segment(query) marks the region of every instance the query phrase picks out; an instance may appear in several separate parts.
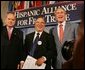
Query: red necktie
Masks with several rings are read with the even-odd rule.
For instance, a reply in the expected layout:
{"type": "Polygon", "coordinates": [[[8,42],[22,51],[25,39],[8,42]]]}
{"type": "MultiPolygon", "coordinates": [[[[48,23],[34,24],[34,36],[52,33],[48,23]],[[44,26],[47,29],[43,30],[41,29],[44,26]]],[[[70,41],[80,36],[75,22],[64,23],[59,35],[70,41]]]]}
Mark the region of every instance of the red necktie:
{"type": "Polygon", "coordinates": [[[63,27],[63,25],[61,23],[59,26],[59,36],[60,38],[59,39],[62,44],[64,34],[63,27]]]}

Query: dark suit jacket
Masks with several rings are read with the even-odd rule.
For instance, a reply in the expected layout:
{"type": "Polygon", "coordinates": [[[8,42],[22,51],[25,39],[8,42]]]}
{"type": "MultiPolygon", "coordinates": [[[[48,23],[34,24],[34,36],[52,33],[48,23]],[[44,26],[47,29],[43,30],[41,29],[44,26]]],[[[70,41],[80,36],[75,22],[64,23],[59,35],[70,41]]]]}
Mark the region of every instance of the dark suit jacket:
{"type": "MultiPolygon", "coordinates": [[[[55,43],[52,36],[47,33],[43,31],[43,32],[39,40],[40,41],[42,41],[42,45],[37,45],[36,50],[35,48],[34,56],[32,57],[36,58],[36,59],[41,57],[44,56],[47,58],[46,65],[47,63],[46,68],[46,69],[50,69],[51,64],[51,60],[52,56],[55,56],[56,54],[56,48],[55,43]]],[[[25,43],[25,47],[24,45],[25,49],[25,51],[26,57],[28,55],[32,47],[34,35],[36,33],[34,32],[29,34],[26,36],[25,43]]]]}
{"type": "Polygon", "coordinates": [[[20,60],[21,55],[22,51],[23,41],[23,33],[17,29],[15,28],[14,27],[13,32],[10,40],[9,40],[6,27],[3,27],[2,31],[1,32],[1,68],[4,69],[16,69],[17,65],[20,60]]]}

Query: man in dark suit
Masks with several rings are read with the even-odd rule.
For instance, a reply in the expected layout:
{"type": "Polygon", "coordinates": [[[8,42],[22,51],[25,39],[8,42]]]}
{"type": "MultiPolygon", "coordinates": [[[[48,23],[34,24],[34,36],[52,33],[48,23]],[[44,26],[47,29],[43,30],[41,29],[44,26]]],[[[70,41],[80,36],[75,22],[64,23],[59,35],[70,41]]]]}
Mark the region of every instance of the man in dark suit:
{"type": "Polygon", "coordinates": [[[26,35],[25,43],[25,47],[24,45],[25,49],[26,58],[28,54],[29,55],[37,59],[36,63],[38,66],[43,65],[41,64],[45,62],[46,63],[46,67],[44,68],[49,69],[51,69],[51,58],[54,56],[56,56],[57,51],[56,53],[56,48],[54,40],[52,36],[44,31],[45,26],[45,22],[43,18],[44,17],[38,17],[36,21],[35,22],[35,32],[29,33],[31,34],[26,35]],[[33,45],[35,40],[37,36],[37,32],[39,34],[39,38],[37,42],[35,50],[34,51],[34,55],[32,51],[33,49],[33,45]]]}
{"type": "Polygon", "coordinates": [[[17,69],[17,66],[21,58],[22,49],[23,45],[23,33],[19,30],[14,27],[16,18],[15,15],[15,13],[13,12],[7,12],[7,14],[5,22],[6,26],[3,27],[1,33],[1,69],[17,69]]]}
{"type": "Polygon", "coordinates": [[[50,32],[54,37],[56,44],[57,54],[59,54],[55,57],[57,57],[56,61],[57,59],[56,63],[56,67],[55,65],[56,69],[61,69],[62,68],[62,64],[67,61],[63,58],[61,50],[63,46],[63,44],[67,41],[75,41],[75,40],[77,36],[77,30],[78,24],[72,23],[67,22],[66,19],[67,19],[67,15],[66,11],[62,8],[58,8],[58,9],[54,11],[55,17],[57,21],[57,26],[56,26],[50,30],[50,32]]]}

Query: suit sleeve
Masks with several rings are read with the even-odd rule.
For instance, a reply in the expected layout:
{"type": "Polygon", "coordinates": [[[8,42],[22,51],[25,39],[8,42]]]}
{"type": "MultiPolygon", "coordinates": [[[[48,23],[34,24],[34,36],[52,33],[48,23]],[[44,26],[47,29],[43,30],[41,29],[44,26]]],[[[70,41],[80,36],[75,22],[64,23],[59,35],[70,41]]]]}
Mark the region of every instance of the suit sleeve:
{"type": "Polygon", "coordinates": [[[74,24],[74,34],[75,40],[77,38],[78,34],[78,28],[79,24],[74,24]]]}
{"type": "Polygon", "coordinates": [[[22,59],[23,47],[23,32],[22,31],[18,31],[19,35],[19,40],[18,38],[19,42],[18,46],[19,44],[18,48],[19,46],[19,52],[18,50],[19,56],[19,61],[23,60],[22,59]]]}
{"type": "MultiPolygon", "coordinates": [[[[50,60],[54,59],[53,60],[57,58],[55,58],[57,55],[56,44],[55,45],[54,37],[50,34],[47,41],[48,41],[48,45],[47,43],[48,47],[47,46],[48,50],[45,56],[46,56],[47,60],[52,59],[50,60]]],[[[54,60],[53,63],[54,65],[54,60]]]]}
{"type": "Polygon", "coordinates": [[[30,40],[29,37],[30,39],[29,35],[26,35],[24,43],[24,50],[23,55],[23,59],[24,61],[29,53],[30,47],[31,42],[30,44],[30,40]]]}
{"type": "Polygon", "coordinates": [[[50,34],[52,37],[52,41],[50,41],[54,43],[52,45],[54,46],[53,49],[52,62],[52,66],[55,70],[56,66],[55,68],[56,64],[57,52],[55,40],[52,32],[53,32],[53,28],[52,28],[49,33],[50,33],[50,34]]]}
{"type": "Polygon", "coordinates": [[[23,47],[24,45],[23,49],[23,53],[22,54],[24,62],[27,56],[27,41],[29,43],[27,39],[28,39],[27,35],[24,40],[24,44],[23,47]]]}

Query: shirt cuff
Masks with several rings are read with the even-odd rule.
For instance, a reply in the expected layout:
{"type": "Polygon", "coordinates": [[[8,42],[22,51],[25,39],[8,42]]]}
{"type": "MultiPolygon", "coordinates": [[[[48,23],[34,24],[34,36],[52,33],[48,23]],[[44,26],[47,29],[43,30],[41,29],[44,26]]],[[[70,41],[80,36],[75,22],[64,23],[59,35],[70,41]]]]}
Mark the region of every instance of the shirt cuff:
{"type": "Polygon", "coordinates": [[[45,56],[42,56],[42,58],[44,58],[45,62],[47,60],[45,56]]]}
{"type": "Polygon", "coordinates": [[[20,60],[20,63],[24,63],[23,59],[21,62],[20,60]]]}

